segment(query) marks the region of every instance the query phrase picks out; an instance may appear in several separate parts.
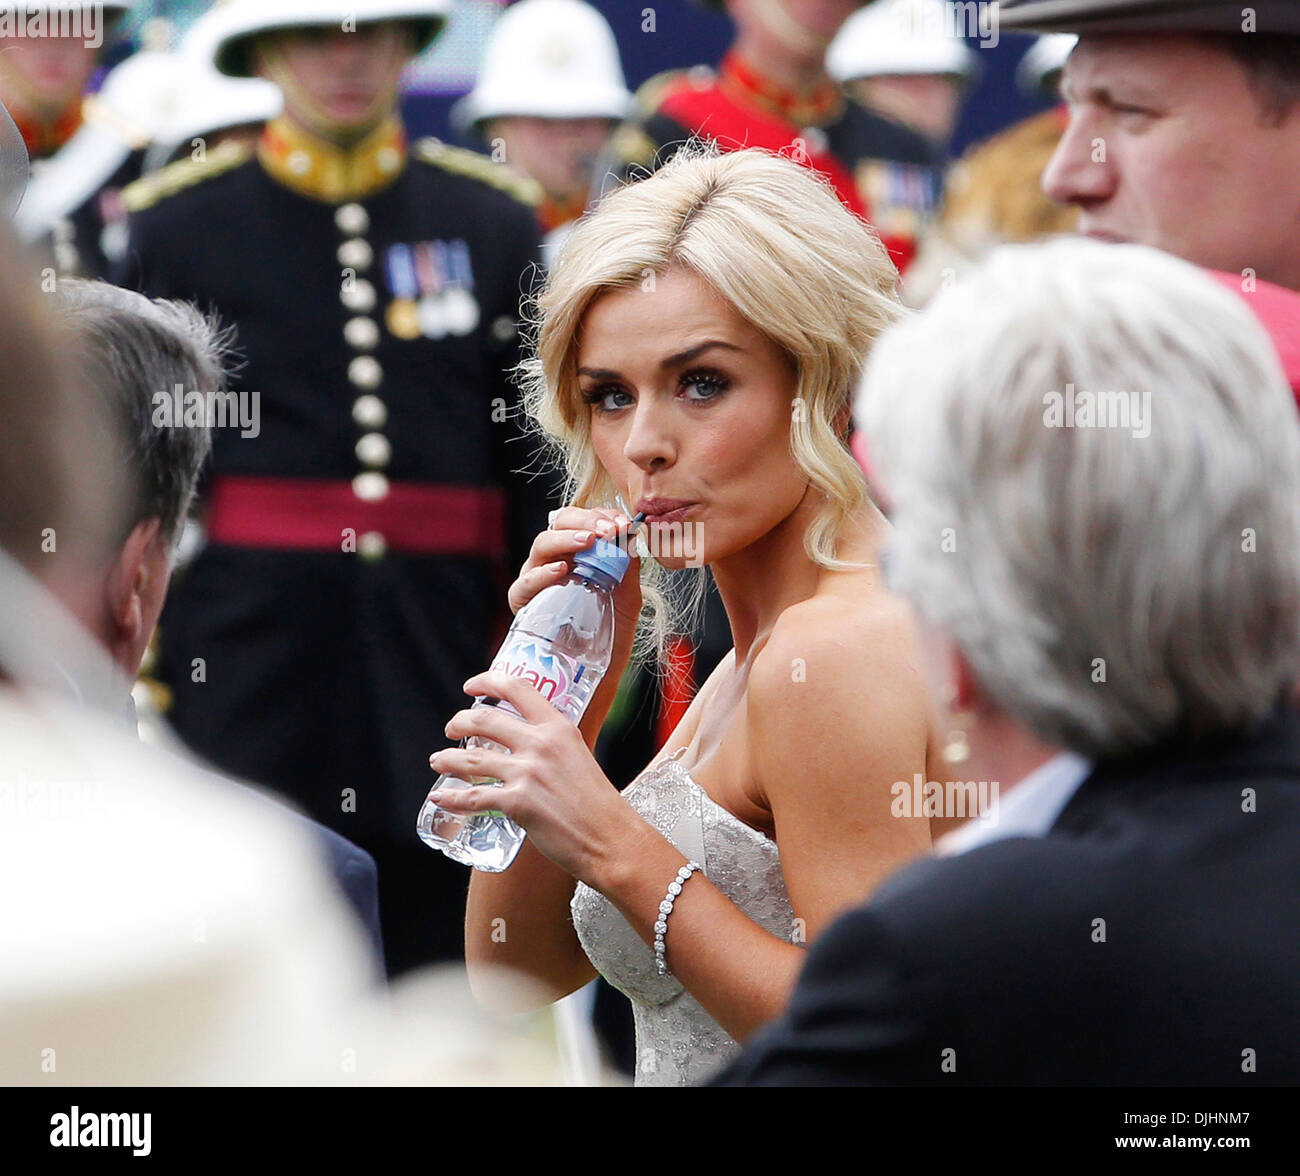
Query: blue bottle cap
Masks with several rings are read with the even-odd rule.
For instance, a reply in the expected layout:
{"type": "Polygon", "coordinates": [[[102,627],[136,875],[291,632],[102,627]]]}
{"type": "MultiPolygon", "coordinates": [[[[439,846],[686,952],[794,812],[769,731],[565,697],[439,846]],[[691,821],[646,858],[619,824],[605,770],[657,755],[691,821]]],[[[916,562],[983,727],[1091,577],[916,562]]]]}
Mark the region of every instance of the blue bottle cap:
{"type": "Polygon", "coordinates": [[[630,555],[619,545],[597,538],[591,546],[574,554],[575,571],[581,574],[584,569],[590,569],[612,578],[615,584],[621,581],[630,564],[630,555]]]}

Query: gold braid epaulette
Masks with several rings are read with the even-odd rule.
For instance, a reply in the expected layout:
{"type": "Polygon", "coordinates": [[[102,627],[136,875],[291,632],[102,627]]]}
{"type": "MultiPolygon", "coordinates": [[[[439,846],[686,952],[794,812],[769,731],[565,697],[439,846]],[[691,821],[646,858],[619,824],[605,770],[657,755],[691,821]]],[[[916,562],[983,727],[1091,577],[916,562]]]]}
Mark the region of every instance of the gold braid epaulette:
{"type": "Polygon", "coordinates": [[[165,198],[231,169],[248,159],[252,153],[252,147],[233,140],[229,140],[208,151],[203,159],[182,159],[132,183],[123,189],[121,197],[128,212],[138,212],[148,208],[165,198]]]}
{"type": "Polygon", "coordinates": [[[417,158],[451,172],[475,178],[507,193],[522,203],[535,207],[544,201],[545,193],[539,183],[477,152],[448,145],[435,138],[423,138],[415,142],[413,149],[417,158]]]}
{"type": "Polygon", "coordinates": [[[695,87],[706,88],[716,80],[716,72],[710,67],[701,65],[685,69],[671,69],[652,76],[639,87],[634,95],[638,114],[642,118],[648,118],[657,113],[660,107],[669,94],[685,85],[695,87]]]}

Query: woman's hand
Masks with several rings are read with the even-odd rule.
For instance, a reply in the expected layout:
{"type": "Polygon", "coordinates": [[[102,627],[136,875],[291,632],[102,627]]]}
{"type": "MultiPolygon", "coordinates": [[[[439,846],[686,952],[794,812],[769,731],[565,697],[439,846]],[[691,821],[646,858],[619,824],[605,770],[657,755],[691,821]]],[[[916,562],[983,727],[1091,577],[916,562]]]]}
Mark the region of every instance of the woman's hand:
{"type": "Polygon", "coordinates": [[[459,779],[494,778],[503,784],[433,790],[429,798],[448,812],[471,814],[492,810],[502,812],[526,829],[537,850],[575,878],[592,884],[629,834],[643,823],[604,775],[576,727],[525,680],[496,670],[479,674],[464,684],[467,694],[496,697],[512,705],[524,719],[488,705],[459,711],[445,726],[448,738],[482,737],[508,748],[510,753],[479,747],[445,749],[430,757],[430,767],[459,779]]]}
{"type": "MultiPolygon", "coordinates": [[[[539,533],[533,543],[528,557],[508,592],[509,608],[515,614],[543,589],[563,581],[572,569],[574,555],[590,546],[596,538],[615,539],[630,524],[627,516],[618,511],[567,506],[552,513],[550,529],[539,533]]],[[[633,562],[613,594],[616,633],[630,641],[635,632],[642,606],[638,556],[628,551],[633,562]]]]}

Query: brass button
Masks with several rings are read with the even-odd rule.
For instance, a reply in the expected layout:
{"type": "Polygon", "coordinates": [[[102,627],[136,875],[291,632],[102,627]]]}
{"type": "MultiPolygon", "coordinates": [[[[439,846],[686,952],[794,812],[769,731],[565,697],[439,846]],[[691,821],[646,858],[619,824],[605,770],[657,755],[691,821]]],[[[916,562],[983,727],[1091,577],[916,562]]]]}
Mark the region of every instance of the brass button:
{"type": "Polygon", "coordinates": [[[388,438],[380,432],[368,432],[358,439],[355,448],[356,455],[363,464],[373,467],[384,467],[389,464],[392,454],[392,447],[388,438]]]}
{"type": "Polygon", "coordinates": [[[361,534],[358,540],[358,553],[361,558],[369,562],[375,562],[383,558],[387,551],[387,545],[385,537],[381,533],[372,531],[361,534]]]}
{"type": "Polygon", "coordinates": [[[335,212],[335,224],[342,233],[355,237],[363,234],[368,230],[370,222],[368,214],[362,205],[355,203],[349,203],[340,206],[335,212]]]}
{"type": "Polygon", "coordinates": [[[376,158],[380,170],[386,173],[395,172],[401,166],[402,160],[401,152],[392,147],[383,147],[378,152],[376,158]]]}
{"type": "Polygon", "coordinates": [[[364,240],[358,237],[347,240],[341,243],[337,251],[337,259],[341,266],[358,270],[366,270],[371,266],[373,259],[373,251],[370,245],[364,240]]]}
{"type": "Polygon", "coordinates": [[[368,471],[355,476],[352,481],[353,492],[358,499],[369,502],[378,501],[386,497],[389,492],[389,481],[382,473],[368,471]]]}
{"type": "Polygon", "coordinates": [[[367,394],[357,398],[352,407],[352,415],[355,422],[360,426],[367,429],[375,429],[382,428],[387,419],[387,410],[385,404],[378,396],[367,394]]]}
{"type": "Polygon", "coordinates": [[[372,284],[364,279],[355,279],[343,282],[340,292],[340,298],[344,306],[353,311],[362,314],[368,313],[374,308],[376,300],[375,290],[372,284]]]}
{"type": "Polygon", "coordinates": [[[312,167],[312,158],[307,152],[300,150],[294,150],[287,158],[286,162],[290,171],[299,176],[305,175],[312,167]]]}
{"type": "Polygon", "coordinates": [[[365,355],[355,357],[350,363],[348,369],[348,379],[355,386],[366,389],[373,389],[379,386],[383,377],[383,372],[379,363],[372,356],[365,355]]]}
{"type": "Polygon", "coordinates": [[[344,337],[347,343],[356,350],[367,351],[374,349],[377,345],[379,340],[379,329],[377,323],[372,319],[365,317],[357,317],[349,320],[344,327],[344,337]]]}

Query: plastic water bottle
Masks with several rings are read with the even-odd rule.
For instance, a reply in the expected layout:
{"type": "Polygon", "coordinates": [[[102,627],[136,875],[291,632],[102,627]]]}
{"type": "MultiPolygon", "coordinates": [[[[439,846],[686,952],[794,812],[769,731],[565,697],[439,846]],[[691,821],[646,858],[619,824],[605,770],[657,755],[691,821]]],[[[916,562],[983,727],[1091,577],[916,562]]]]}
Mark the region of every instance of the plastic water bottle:
{"type": "MultiPolygon", "coordinates": [[[[573,556],[574,568],[564,581],[542,590],[517,615],[490,669],[524,678],[576,725],[610,664],[614,638],[613,592],[629,566],[629,555],[619,545],[598,539],[593,545],[573,556]]],[[[417,832],[422,841],[458,861],[487,872],[501,872],[511,864],[526,836],[525,831],[501,812],[488,812],[466,815],[447,812],[426,798],[417,819],[417,832]]],[[[462,788],[481,785],[500,786],[502,781],[489,779],[463,780],[443,773],[434,788],[462,788]]],[[[473,735],[461,741],[461,746],[508,750],[493,741],[473,735]]],[[[494,705],[518,717],[518,711],[502,700],[480,697],[473,706],[494,705]]]]}

